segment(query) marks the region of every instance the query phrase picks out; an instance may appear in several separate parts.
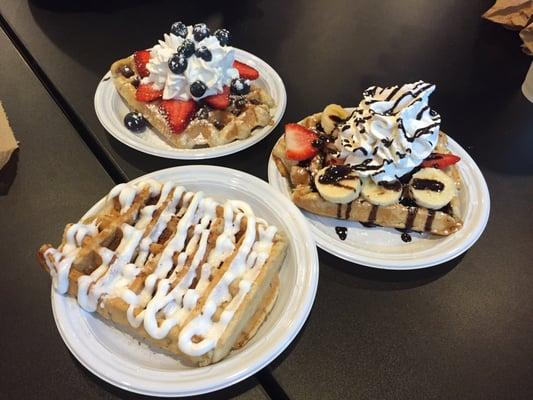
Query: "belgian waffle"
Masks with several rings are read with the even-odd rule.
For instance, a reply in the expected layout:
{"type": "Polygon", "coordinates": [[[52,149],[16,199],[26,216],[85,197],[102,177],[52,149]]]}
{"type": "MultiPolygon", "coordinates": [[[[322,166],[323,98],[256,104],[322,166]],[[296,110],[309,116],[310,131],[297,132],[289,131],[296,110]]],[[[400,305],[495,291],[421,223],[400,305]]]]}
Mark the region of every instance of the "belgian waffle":
{"type": "Polygon", "coordinates": [[[141,102],[136,99],[135,95],[140,79],[133,57],[133,55],[112,63],[111,70],[113,82],[118,92],[131,110],[142,113],[146,120],[154,127],[157,134],[170,145],[179,148],[187,148],[212,147],[247,138],[253,134],[254,129],[266,126],[272,123],[270,108],[274,106],[274,101],[267,92],[255,84],[251,85],[250,93],[243,96],[234,97],[231,105],[226,110],[216,110],[204,105],[207,115],[197,114],[192,120],[184,131],[178,134],[173,133],[164,113],[160,108],[160,99],[149,102],[141,102]],[[124,74],[124,70],[129,72],[124,74]]]}
{"type": "MultiPolygon", "coordinates": [[[[366,225],[376,225],[420,232],[427,232],[438,235],[448,235],[460,229],[462,225],[462,213],[459,195],[462,184],[460,175],[455,164],[441,170],[455,182],[457,193],[446,207],[441,210],[433,210],[417,205],[409,196],[409,180],[403,180],[401,201],[396,204],[381,206],[375,205],[360,197],[347,204],[338,204],[325,200],[317,191],[313,183],[313,179],[318,170],[328,165],[329,160],[319,154],[304,166],[286,156],[286,145],[283,136],[274,147],[272,154],[277,167],[282,176],[288,180],[291,190],[292,201],[299,207],[307,211],[320,215],[341,219],[358,221],[366,225]]],[[[304,119],[298,123],[309,129],[314,129],[320,125],[322,113],[316,113],[304,119]]],[[[447,144],[447,136],[441,131],[435,151],[444,154],[450,153],[447,144]]]]}
{"type": "Polygon", "coordinates": [[[204,366],[222,360],[232,349],[242,347],[255,334],[275,303],[280,285],[278,274],[285,255],[287,240],[276,228],[254,214],[249,205],[241,201],[229,200],[219,203],[201,192],[192,193],[172,182],[160,183],[147,179],[139,183],[118,185],[107,196],[104,208],[96,215],[84,221],[66,226],[61,245],[55,248],[48,244],[42,246],[37,254],[40,264],[51,275],[55,289],[77,299],[80,306],[87,311],[97,313],[127,331],[146,339],[153,344],[200,366],[204,366]]]}

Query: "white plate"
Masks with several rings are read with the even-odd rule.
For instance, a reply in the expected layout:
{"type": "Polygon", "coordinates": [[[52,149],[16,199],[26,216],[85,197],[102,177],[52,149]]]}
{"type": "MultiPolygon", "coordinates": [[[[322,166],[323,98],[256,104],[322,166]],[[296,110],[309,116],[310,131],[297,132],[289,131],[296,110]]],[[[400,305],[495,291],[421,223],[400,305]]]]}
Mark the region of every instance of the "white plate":
{"type": "MultiPolygon", "coordinates": [[[[460,194],[461,205],[464,212],[464,226],[457,232],[445,237],[427,234],[411,233],[412,241],[408,243],[402,242],[400,232],[394,229],[381,227],[367,228],[356,222],[320,216],[304,211],[318,246],[331,254],[352,262],[371,267],[394,270],[407,270],[423,268],[443,263],[458,256],[472,246],[482,233],[487,223],[490,210],[490,198],[486,183],[481,172],[473,160],[463,148],[448,136],[448,144],[450,151],[461,157],[461,161],[457,164],[463,181],[463,189],[460,194]],[[334,230],[339,226],[347,228],[347,238],[342,242],[334,230]]],[[[288,181],[280,175],[271,154],[268,166],[268,180],[274,187],[288,198],[290,198],[290,191],[288,181]]]]}
{"type": "Polygon", "coordinates": [[[268,126],[254,130],[251,136],[243,140],[238,140],[231,143],[215,147],[195,149],[178,149],[171,146],[164,141],[149,127],[143,132],[138,134],[130,131],[124,126],[124,116],[130,111],[118,93],[111,78],[111,72],[108,72],[100,82],[95,93],[94,104],[96,113],[100,122],[110,134],[123,143],[139,151],[166,158],[179,159],[205,159],[218,157],[234,153],[247,148],[258,142],[271,133],[283,116],[286,106],[286,93],[284,85],[280,77],[273,68],[264,61],[252,54],[240,49],[235,48],[236,59],[252,66],[259,71],[260,76],[254,83],[263,88],[269,93],[276,103],[275,107],[271,111],[274,123],[268,126]]]}
{"type": "MultiPolygon", "coordinates": [[[[51,296],[53,311],[57,327],[65,343],[74,356],[90,371],[107,382],[132,392],[157,396],[189,396],[214,391],[236,383],[250,376],[268,364],[286,348],[300,330],[309,313],[314,300],[318,281],[318,258],[315,244],[304,218],[296,207],[264,181],[242,172],[214,166],[184,166],[154,172],[133,181],[150,177],[161,181],[174,180],[192,190],[202,190],[217,199],[240,199],[249,203],[257,215],[276,225],[287,234],[290,243],[287,256],[280,272],[281,285],[278,299],[271,313],[252,340],[244,348],[233,352],[220,362],[206,367],[196,368],[185,365],[175,358],[152,349],[108,324],[102,319],[81,309],[73,298],[59,295],[53,290],[51,296]]],[[[104,203],[102,198],[83,218],[97,212],[104,203]]]]}

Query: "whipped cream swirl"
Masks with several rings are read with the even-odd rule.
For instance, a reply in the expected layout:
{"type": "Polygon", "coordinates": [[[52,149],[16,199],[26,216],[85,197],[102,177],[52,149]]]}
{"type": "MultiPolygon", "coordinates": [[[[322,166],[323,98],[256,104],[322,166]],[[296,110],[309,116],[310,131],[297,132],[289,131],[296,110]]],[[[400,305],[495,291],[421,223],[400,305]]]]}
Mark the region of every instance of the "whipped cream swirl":
{"type": "Polygon", "coordinates": [[[179,37],[171,33],[164,35],[164,40],[162,40],[150,50],[151,54],[150,60],[147,64],[147,68],[150,73],[148,77],[143,78],[142,83],[152,83],[159,90],[163,89],[163,99],[189,100],[193,97],[190,92],[190,85],[196,81],[202,81],[208,88],[199,99],[223,92],[223,87],[229,85],[232,79],[238,78],[239,72],[232,66],[235,58],[233,47],[227,46],[221,46],[216,36],[209,36],[198,42],[194,38],[192,31],[192,26],[188,26],[188,33],[186,38],[179,37]],[[204,46],[211,52],[212,58],[210,62],[193,55],[187,59],[188,64],[186,70],[179,74],[174,73],[169,69],[168,62],[182,44],[185,39],[193,41],[196,48],[204,46]]]}
{"type": "Polygon", "coordinates": [[[339,152],[338,157],[345,159],[345,164],[350,164],[359,176],[372,178],[375,182],[395,180],[410,172],[422,162],[433,150],[437,144],[441,117],[428,106],[428,97],[435,90],[435,85],[419,81],[418,82],[384,88],[373,85],[363,93],[364,98],[344,123],[339,125],[339,134],[335,143],[339,152]]]}

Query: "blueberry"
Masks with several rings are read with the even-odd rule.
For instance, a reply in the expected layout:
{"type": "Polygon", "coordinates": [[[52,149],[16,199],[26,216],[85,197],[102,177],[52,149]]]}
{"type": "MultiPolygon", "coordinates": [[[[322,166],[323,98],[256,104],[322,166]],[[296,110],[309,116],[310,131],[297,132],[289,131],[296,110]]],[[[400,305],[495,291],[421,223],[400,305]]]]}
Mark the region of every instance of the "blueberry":
{"type": "Polygon", "coordinates": [[[170,31],[173,34],[180,37],[185,38],[187,37],[188,31],[187,27],[183,22],[179,21],[172,24],[170,31]]]}
{"type": "Polygon", "coordinates": [[[248,94],[250,90],[250,86],[249,81],[241,78],[237,78],[237,79],[232,80],[230,90],[231,88],[231,93],[237,95],[244,95],[248,94]]]}
{"type": "Polygon", "coordinates": [[[141,113],[133,112],[129,112],[124,118],[124,123],[125,125],[130,131],[138,133],[143,131],[146,127],[146,121],[142,114],[141,113]]]}
{"type": "Polygon", "coordinates": [[[200,58],[206,61],[211,61],[212,59],[212,55],[208,48],[206,46],[202,46],[197,49],[196,50],[195,55],[200,58]]]}
{"type": "Polygon", "coordinates": [[[210,31],[208,27],[207,27],[205,23],[199,23],[194,25],[193,29],[193,33],[194,39],[198,42],[209,36],[210,36],[210,31]]]}
{"type": "Polygon", "coordinates": [[[197,81],[193,82],[190,86],[190,93],[196,98],[198,98],[204,95],[207,89],[206,85],[201,81],[197,81]]]}
{"type": "Polygon", "coordinates": [[[175,74],[182,74],[187,68],[188,63],[186,58],[181,55],[177,53],[176,53],[169,59],[168,64],[168,66],[171,71],[175,74]]]}
{"type": "Polygon", "coordinates": [[[182,44],[177,50],[178,54],[183,55],[183,57],[187,58],[193,55],[195,51],[195,46],[194,42],[188,39],[185,39],[182,43],[182,44]]]}
{"type": "Polygon", "coordinates": [[[230,33],[227,29],[217,29],[219,30],[215,31],[215,36],[218,40],[221,46],[225,46],[229,45],[230,39],[231,38],[230,33]]]}

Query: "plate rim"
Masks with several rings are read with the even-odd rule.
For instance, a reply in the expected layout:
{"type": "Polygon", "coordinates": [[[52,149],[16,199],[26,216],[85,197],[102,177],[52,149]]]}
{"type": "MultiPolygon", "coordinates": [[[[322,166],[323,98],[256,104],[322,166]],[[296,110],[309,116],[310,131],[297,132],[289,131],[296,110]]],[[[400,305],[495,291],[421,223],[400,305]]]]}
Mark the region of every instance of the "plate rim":
{"type": "MultiPolygon", "coordinates": [[[[275,99],[276,105],[271,113],[274,123],[259,129],[248,138],[231,142],[223,145],[197,149],[175,149],[171,148],[158,150],[154,146],[143,145],[115,130],[113,125],[109,122],[104,109],[105,104],[109,107],[110,98],[102,99],[107,85],[114,85],[111,79],[111,72],[107,71],[98,84],[94,95],[93,104],[98,120],[107,133],[123,144],[140,152],[163,158],[185,160],[203,160],[221,157],[240,152],[260,142],[273,132],[281,121],[285,113],[287,104],[287,93],[283,80],[274,68],[261,58],[245,50],[235,47],[234,48],[237,57],[243,59],[253,64],[258,63],[263,65],[259,69],[268,71],[268,80],[281,92],[281,98],[275,99]]],[[[115,89],[114,94],[118,95],[115,89]]]]}
{"type": "MultiPolygon", "coordinates": [[[[328,238],[328,243],[325,243],[322,233],[315,225],[311,223],[303,210],[299,210],[304,216],[312,232],[318,247],[326,252],[349,262],[367,267],[384,270],[404,271],[428,268],[445,263],[461,255],[474,245],[484,231],[488,222],[490,214],[490,193],[485,179],[480,169],[473,159],[463,147],[446,133],[450,147],[458,149],[461,154],[462,160],[467,162],[479,184],[480,194],[480,200],[486,204],[482,209],[481,218],[477,224],[473,226],[473,231],[463,239],[460,246],[455,246],[453,251],[447,253],[441,258],[433,257],[425,262],[421,262],[412,266],[400,265],[394,262],[385,263],[373,262],[371,257],[364,256],[360,257],[354,254],[348,254],[344,252],[336,246],[332,246],[331,238],[328,238]]],[[[279,191],[277,183],[281,181],[286,182],[286,178],[282,177],[277,168],[271,151],[268,163],[268,182],[279,191]]],[[[467,191],[470,196],[472,189],[467,191]]],[[[281,140],[281,135],[275,145],[281,140]]],[[[334,238],[335,242],[341,240],[334,238]]]]}
{"type": "MultiPolygon", "coordinates": [[[[153,396],[170,397],[189,396],[208,393],[231,386],[249,377],[270,363],[285,350],[298,334],[308,318],[316,297],[319,275],[319,260],[314,238],[307,229],[307,223],[304,217],[292,203],[265,181],[245,172],[228,168],[208,165],[188,165],[168,168],[152,172],[132,180],[130,182],[151,178],[157,179],[157,175],[176,174],[176,170],[183,175],[187,174],[188,170],[198,171],[199,169],[211,174],[228,174],[239,179],[251,180],[256,184],[260,185],[275,198],[280,206],[286,207],[296,220],[292,223],[294,230],[305,235],[298,242],[289,236],[289,243],[293,247],[294,255],[298,252],[305,255],[306,267],[296,274],[296,282],[302,281],[302,301],[298,301],[293,294],[289,294],[286,308],[291,311],[290,318],[283,314],[268,333],[279,333],[274,337],[280,340],[267,340],[267,346],[257,353],[259,357],[252,355],[253,364],[240,367],[238,371],[224,372],[224,379],[210,385],[184,390],[179,390],[179,381],[173,384],[177,387],[173,391],[165,390],[158,391],[133,385],[119,379],[123,372],[118,372],[119,378],[107,375],[98,370],[98,365],[93,365],[90,360],[86,359],[76,346],[83,345],[79,338],[84,329],[72,330],[66,327],[65,317],[60,317],[59,308],[74,305],[81,314],[85,313],[77,304],[76,298],[58,294],[51,287],[51,300],[54,319],[58,330],[63,341],[71,353],[87,370],[108,383],[131,392],[153,396]],[[301,246],[298,251],[296,245],[301,246]]],[[[99,200],[84,214],[83,219],[104,202],[105,196],[99,200]]],[[[197,372],[201,368],[206,368],[206,375],[217,365],[223,365],[224,359],[219,362],[206,367],[201,367],[191,370],[197,372]]],[[[229,360],[238,360],[242,352],[229,360]]],[[[89,333],[96,341],[100,340],[89,331],[89,333]]],[[[182,371],[173,371],[168,374],[178,374],[182,371]]],[[[90,313],[86,313],[95,318],[101,318],[90,313]]],[[[261,345],[258,341],[251,346],[261,345]]],[[[296,269],[301,267],[296,263],[296,269]]],[[[250,352],[244,354],[250,357],[250,352]]],[[[98,359],[92,361],[98,363],[98,359]]],[[[170,179],[180,179],[176,177],[170,179]]]]}

